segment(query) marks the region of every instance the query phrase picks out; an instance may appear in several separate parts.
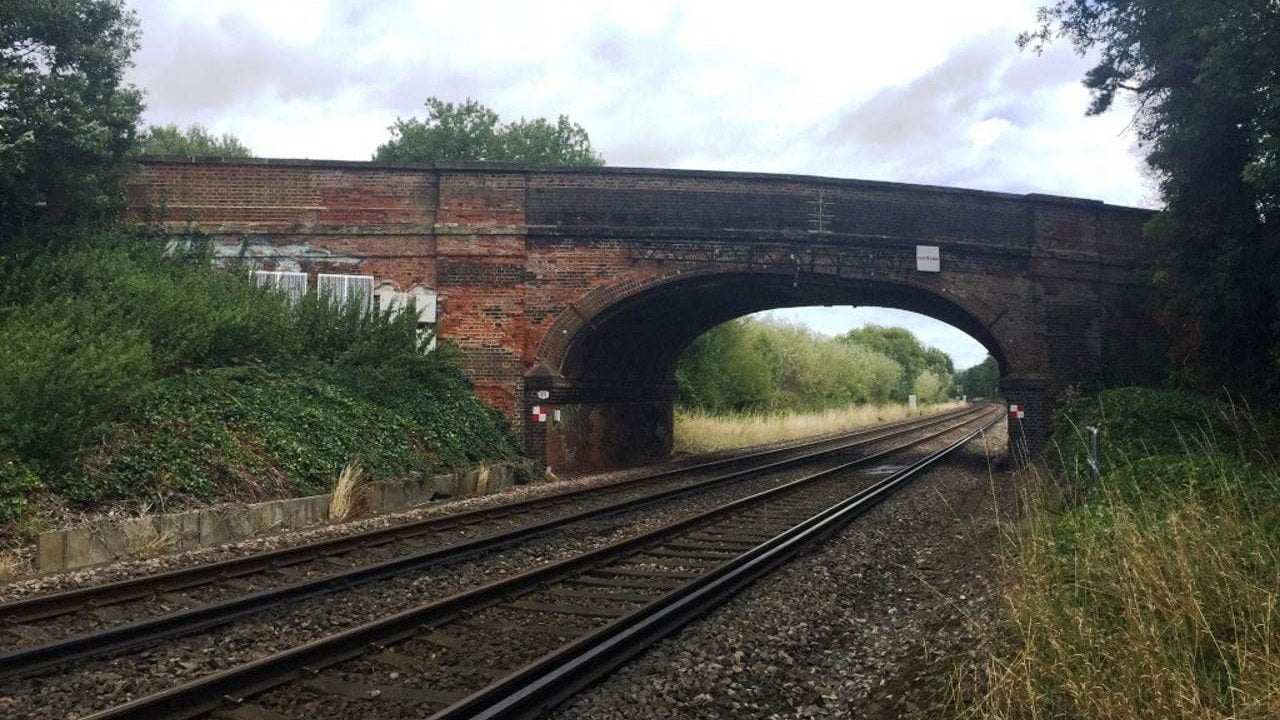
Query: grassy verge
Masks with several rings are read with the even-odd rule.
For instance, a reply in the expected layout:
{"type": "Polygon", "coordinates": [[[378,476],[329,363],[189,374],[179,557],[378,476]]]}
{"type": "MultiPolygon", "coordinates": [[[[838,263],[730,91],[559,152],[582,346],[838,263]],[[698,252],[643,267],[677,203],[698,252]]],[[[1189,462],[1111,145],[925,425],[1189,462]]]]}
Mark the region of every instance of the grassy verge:
{"type": "Polygon", "coordinates": [[[1123,389],[1081,399],[1058,417],[1063,463],[1047,493],[1036,501],[1030,521],[1011,535],[1012,564],[1007,588],[1009,643],[1004,650],[961,670],[957,705],[960,716],[985,718],[1240,719],[1280,718],[1280,479],[1265,436],[1232,409],[1174,392],[1123,389]],[[1094,488],[1080,471],[1077,427],[1098,422],[1105,433],[1104,475],[1094,488]]]}
{"type": "Polygon", "coordinates": [[[958,402],[919,406],[914,412],[904,404],[860,405],[807,413],[756,414],[752,413],[719,415],[694,411],[681,411],[677,413],[675,423],[675,448],[677,452],[695,453],[773,443],[838,432],[869,425],[899,420],[921,415],[942,412],[960,407],[958,402]]]}

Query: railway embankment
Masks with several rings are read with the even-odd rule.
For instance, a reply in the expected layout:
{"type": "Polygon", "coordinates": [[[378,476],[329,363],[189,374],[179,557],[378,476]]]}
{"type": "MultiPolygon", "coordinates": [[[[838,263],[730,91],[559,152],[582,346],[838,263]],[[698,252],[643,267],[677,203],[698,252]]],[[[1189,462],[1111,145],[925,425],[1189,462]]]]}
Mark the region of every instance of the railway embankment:
{"type": "Polygon", "coordinates": [[[0,261],[0,452],[0,575],[29,571],[30,541],[40,532],[95,519],[196,510],[221,501],[259,502],[328,492],[343,466],[359,461],[369,481],[423,477],[519,456],[504,421],[482,403],[446,350],[425,353],[415,317],[369,312],[359,300],[307,293],[296,297],[256,284],[248,266],[217,266],[197,238],[173,242],[139,233],[105,229],[84,237],[62,237],[58,247],[13,248],[0,261]]]}
{"type": "Polygon", "coordinates": [[[1268,718],[1280,716],[1280,478],[1277,472],[1275,427],[1231,403],[1220,403],[1177,392],[1126,388],[1080,398],[1060,412],[1053,450],[1041,470],[1045,481],[1025,521],[1008,536],[1008,573],[1003,585],[1003,639],[958,676],[957,709],[963,717],[1268,718]],[[1100,471],[1096,477],[1088,470],[1086,440],[1089,425],[1100,429],[1100,471]]]}

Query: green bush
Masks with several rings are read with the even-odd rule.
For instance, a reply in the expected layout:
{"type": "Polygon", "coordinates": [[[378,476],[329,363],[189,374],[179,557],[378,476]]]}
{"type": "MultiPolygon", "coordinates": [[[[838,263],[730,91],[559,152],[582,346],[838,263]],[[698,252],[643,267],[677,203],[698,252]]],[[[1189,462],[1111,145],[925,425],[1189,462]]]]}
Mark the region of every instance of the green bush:
{"type": "Polygon", "coordinates": [[[0,454],[11,454],[55,468],[91,435],[101,432],[112,417],[131,402],[150,379],[153,371],[151,348],[137,328],[114,327],[103,311],[67,299],[29,308],[5,311],[0,316],[0,367],[5,368],[0,384],[0,454]]]}
{"type": "Polygon", "coordinates": [[[0,523],[6,523],[19,519],[26,510],[28,495],[45,488],[39,477],[30,467],[20,461],[12,459],[0,459],[0,523]]]}
{"type": "Polygon", "coordinates": [[[1107,472],[1147,456],[1172,453],[1236,451],[1238,437],[1227,415],[1212,400],[1183,391],[1130,387],[1102,391],[1082,397],[1064,405],[1055,414],[1052,446],[1058,452],[1066,472],[1078,478],[1085,473],[1087,452],[1086,427],[1094,425],[1100,428],[1103,472],[1107,472]]]}

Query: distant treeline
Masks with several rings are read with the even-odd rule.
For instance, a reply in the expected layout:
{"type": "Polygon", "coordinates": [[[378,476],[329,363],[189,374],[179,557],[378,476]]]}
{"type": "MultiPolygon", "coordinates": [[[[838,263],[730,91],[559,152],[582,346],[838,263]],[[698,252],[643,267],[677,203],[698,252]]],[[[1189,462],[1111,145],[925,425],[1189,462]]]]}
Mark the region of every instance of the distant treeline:
{"type": "Polygon", "coordinates": [[[683,407],[711,412],[776,411],[809,411],[862,403],[906,402],[909,395],[915,394],[921,402],[937,402],[962,394],[993,396],[998,374],[993,358],[957,375],[950,358],[942,351],[923,345],[909,330],[871,325],[832,338],[798,326],[750,318],[741,318],[720,325],[696,339],[682,357],[677,368],[677,402],[683,407]]]}

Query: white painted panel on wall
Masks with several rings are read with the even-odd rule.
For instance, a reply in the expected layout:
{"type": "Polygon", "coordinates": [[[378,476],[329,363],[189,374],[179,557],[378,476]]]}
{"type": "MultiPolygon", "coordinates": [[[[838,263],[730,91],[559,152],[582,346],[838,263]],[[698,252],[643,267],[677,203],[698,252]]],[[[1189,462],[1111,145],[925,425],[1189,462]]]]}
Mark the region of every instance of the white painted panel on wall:
{"type": "MultiPolygon", "coordinates": [[[[434,330],[438,315],[438,297],[436,291],[417,284],[407,292],[400,292],[394,284],[387,282],[378,286],[373,292],[373,308],[379,312],[389,310],[398,312],[408,307],[411,300],[416,310],[419,335],[424,335],[434,330]]],[[[433,335],[427,349],[435,349],[436,340],[433,335]]]]}
{"type": "Polygon", "coordinates": [[[274,271],[255,271],[253,276],[256,283],[263,286],[279,289],[294,303],[298,302],[306,294],[308,286],[308,278],[306,273],[298,272],[274,271]]]}
{"type": "Polygon", "coordinates": [[[355,275],[319,274],[317,278],[317,291],[323,296],[331,298],[340,308],[351,302],[357,302],[366,310],[371,309],[373,302],[373,286],[374,280],[373,276],[355,275]]]}

